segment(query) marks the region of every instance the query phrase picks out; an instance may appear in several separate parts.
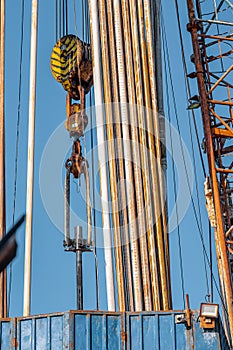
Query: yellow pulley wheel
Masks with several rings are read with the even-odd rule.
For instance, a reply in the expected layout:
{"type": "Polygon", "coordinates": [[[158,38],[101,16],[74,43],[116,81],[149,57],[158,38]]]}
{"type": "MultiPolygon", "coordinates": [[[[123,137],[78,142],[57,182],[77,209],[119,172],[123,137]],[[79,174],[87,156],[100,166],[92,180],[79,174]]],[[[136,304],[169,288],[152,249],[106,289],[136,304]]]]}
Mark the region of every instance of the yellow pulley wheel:
{"type": "Polygon", "coordinates": [[[63,87],[70,95],[74,99],[79,100],[81,88],[83,89],[84,94],[88,93],[93,83],[93,78],[91,58],[90,45],[82,41],[77,37],[73,35],[68,35],[63,37],[57,42],[52,51],[50,62],[51,70],[54,77],[57,81],[61,83],[63,87]]]}
{"type": "Polygon", "coordinates": [[[82,59],[83,53],[83,44],[80,39],[73,35],[68,35],[63,37],[57,42],[52,51],[50,62],[51,70],[54,77],[57,81],[61,83],[66,91],[70,91],[70,85],[69,78],[71,73],[79,66],[82,59]]]}

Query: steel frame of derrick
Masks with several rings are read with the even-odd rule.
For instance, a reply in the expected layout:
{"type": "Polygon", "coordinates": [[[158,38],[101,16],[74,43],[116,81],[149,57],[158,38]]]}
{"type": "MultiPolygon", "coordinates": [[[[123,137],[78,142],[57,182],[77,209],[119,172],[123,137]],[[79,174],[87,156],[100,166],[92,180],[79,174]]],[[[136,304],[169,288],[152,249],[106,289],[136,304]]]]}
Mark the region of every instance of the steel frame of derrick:
{"type": "Polygon", "coordinates": [[[196,70],[196,74],[202,112],[202,118],[204,130],[204,144],[207,155],[210,175],[210,183],[213,195],[216,220],[215,235],[216,250],[221,289],[224,301],[226,306],[229,322],[229,327],[230,338],[233,339],[232,274],[233,257],[232,253],[233,237],[232,231],[233,207],[232,203],[233,183],[232,179],[233,157],[229,155],[233,152],[233,113],[232,109],[233,105],[231,94],[233,90],[231,82],[233,67],[229,62],[228,57],[233,54],[233,49],[229,50],[229,44],[233,39],[232,35],[229,35],[226,21],[219,20],[218,14],[222,1],[219,5],[214,14],[211,18],[197,18],[195,15],[194,5],[192,0],[187,0],[189,19],[188,30],[191,34],[194,53],[194,61],[196,70]]]}

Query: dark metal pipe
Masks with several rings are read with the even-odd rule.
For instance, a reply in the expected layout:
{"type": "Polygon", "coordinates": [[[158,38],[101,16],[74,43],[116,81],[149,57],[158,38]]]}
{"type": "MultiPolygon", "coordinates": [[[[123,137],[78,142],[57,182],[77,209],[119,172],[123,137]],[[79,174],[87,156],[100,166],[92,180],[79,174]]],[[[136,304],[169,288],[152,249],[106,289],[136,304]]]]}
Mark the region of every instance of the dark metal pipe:
{"type": "Polygon", "coordinates": [[[79,249],[79,244],[82,240],[82,228],[81,226],[77,226],[74,228],[74,232],[76,241],[76,271],[77,291],[77,309],[79,310],[83,310],[83,286],[82,267],[82,251],[83,250],[79,249]]]}
{"type": "Polygon", "coordinates": [[[71,242],[70,239],[70,168],[67,168],[65,180],[64,191],[64,228],[65,244],[69,246],[71,242]]]}

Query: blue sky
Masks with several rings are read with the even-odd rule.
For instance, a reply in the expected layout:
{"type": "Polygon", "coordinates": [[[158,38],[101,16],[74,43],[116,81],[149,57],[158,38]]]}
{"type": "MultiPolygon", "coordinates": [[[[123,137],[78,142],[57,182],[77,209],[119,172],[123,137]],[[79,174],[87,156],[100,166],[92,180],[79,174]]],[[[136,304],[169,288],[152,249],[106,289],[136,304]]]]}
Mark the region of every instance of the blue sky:
{"type": "MultiPolygon", "coordinates": [[[[35,169],[33,223],[32,300],[31,314],[54,312],[75,309],[76,304],[75,289],[75,254],[63,252],[63,236],[50,219],[44,207],[41,196],[39,174],[42,156],[46,145],[52,134],[65,119],[65,92],[52,76],[49,63],[51,51],[56,41],[55,24],[55,1],[40,0],[39,6],[37,80],[35,151],[35,169]]],[[[7,0],[6,5],[6,138],[7,229],[12,225],[15,148],[18,96],[20,41],[21,11],[21,1],[7,0]]],[[[205,284],[203,258],[199,236],[191,204],[180,225],[180,229],[185,280],[185,292],[190,294],[191,307],[198,308],[207,293],[205,284]]],[[[22,78],[22,93],[20,109],[20,123],[16,218],[25,212],[26,198],[28,105],[31,1],[25,0],[25,15],[22,78]]],[[[192,157],[189,131],[188,126],[187,102],[186,98],[175,11],[173,2],[163,1],[163,10],[166,27],[179,118],[182,137],[192,157]]],[[[17,234],[18,246],[18,254],[12,265],[13,271],[10,316],[22,316],[23,302],[24,235],[24,227],[17,234]]],[[[170,233],[170,243],[173,301],[173,309],[183,309],[179,262],[177,229],[170,233]]],[[[84,309],[95,309],[94,257],[91,253],[84,256],[84,309]]],[[[192,52],[190,36],[186,31],[187,16],[185,3],[180,0],[181,16],[181,23],[183,30],[187,61],[190,71],[194,69],[189,61],[189,57],[192,52]]],[[[208,224],[203,193],[203,186],[204,180],[199,161],[197,159],[198,186],[201,197],[201,209],[205,235],[208,236],[208,224]]],[[[100,295],[100,309],[106,309],[103,251],[99,251],[100,295]]],[[[79,212],[84,219],[83,205],[81,196],[76,190],[76,185],[72,184],[72,192],[73,210],[79,212]]],[[[171,175],[171,160],[168,164],[168,192],[169,214],[174,206],[174,196],[171,175]]],[[[82,37],[81,22],[81,1],[76,1],[78,37],[82,37]]],[[[48,165],[48,169],[41,169],[48,172],[48,179],[52,177],[57,179],[65,173],[63,168],[58,175],[57,169],[48,165]]],[[[69,28],[69,33],[76,34],[74,27],[73,2],[70,1],[69,28]]],[[[201,136],[202,132],[200,112],[196,112],[196,118],[201,136]]],[[[59,148],[54,148],[54,158],[60,159],[59,148]]],[[[54,193],[54,208],[61,206],[54,193]]],[[[171,106],[171,119],[175,126],[174,108],[171,106]]],[[[193,94],[197,92],[196,83],[192,86],[193,94]]],[[[90,142],[87,138],[87,153],[90,142]]],[[[97,220],[100,225],[100,215],[97,215],[97,220]]],[[[193,198],[196,203],[196,196],[194,191],[193,198]]]]}

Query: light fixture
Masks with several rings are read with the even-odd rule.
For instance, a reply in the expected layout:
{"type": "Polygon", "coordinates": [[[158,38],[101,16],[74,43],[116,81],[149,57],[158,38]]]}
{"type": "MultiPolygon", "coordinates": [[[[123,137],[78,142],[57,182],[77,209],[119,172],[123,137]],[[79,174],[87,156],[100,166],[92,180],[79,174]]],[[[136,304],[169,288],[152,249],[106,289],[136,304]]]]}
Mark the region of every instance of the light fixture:
{"type": "Polygon", "coordinates": [[[206,328],[211,329],[215,328],[215,322],[218,317],[219,314],[218,309],[219,311],[219,306],[218,304],[206,303],[201,303],[200,310],[200,327],[202,328],[206,328]]]}
{"type": "Polygon", "coordinates": [[[194,102],[190,104],[187,108],[187,110],[190,110],[199,108],[201,106],[200,102],[194,102]]]}
{"type": "Polygon", "coordinates": [[[219,305],[217,304],[205,303],[201,303],[200,312],[200,316],[205,317],[214,318],[218,318],[218,311],[219,305]]]}
{"type": "Polygon", "coordinates": [[[195,96],[192,96],[188,99],[190,103],[191,102],[194,101],[199,102],[200,101],[200,97],[197,95],[193,95],[195,96]]]}

